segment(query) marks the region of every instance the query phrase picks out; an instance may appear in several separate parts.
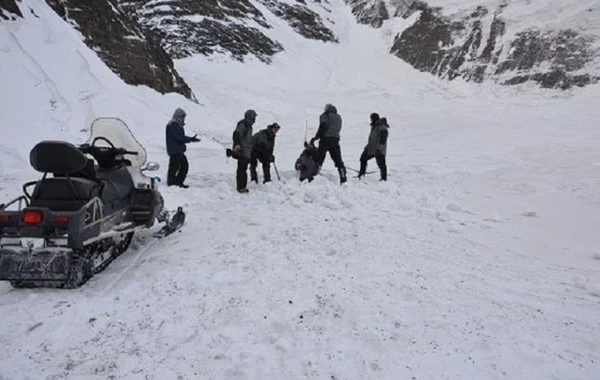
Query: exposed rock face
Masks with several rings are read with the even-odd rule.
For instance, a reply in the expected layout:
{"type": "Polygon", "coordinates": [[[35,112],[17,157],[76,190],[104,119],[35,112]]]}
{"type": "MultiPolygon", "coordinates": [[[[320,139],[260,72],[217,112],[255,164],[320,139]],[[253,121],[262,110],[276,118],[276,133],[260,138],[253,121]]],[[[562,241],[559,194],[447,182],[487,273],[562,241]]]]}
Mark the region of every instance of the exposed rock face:
{"type": "MultiPolygon", "coordinates": [[[[320,40],[326,42],[338,42],[337,38],[331,30],[324,26],[322,19],[319,15],[305,6],[296,5],[292,6],[285,3],[272,0],[260,0],[272,13],[288,22],[293,29],[301,35],[308,39],[320,40]]],[[[306,4],[303,0],[298,1],[306,4]]]]}
{"type": "Polygon", "coordinates": [[[382,0],[346,0],[346,3],[351,6],[352,12],[356,17],[359,23],[371,25],[376,28],[382,27],[384,21],[390,18],[388,9],[386,3],[382,0]]]}
{"type": "MultiPolygon", "coordinates": [[[[182,58],[197,53],[208,55],[215,53],[229,53],[233,58],[242,61],[246,55],[253,55],[265,63],[269,63],[273,55],[285,49],[280,43],[267,36],[263,31],[271,29],[263,13],[250,0],[164,0],[160,1],[150,0],[118,0],[121,7],[147,29],[160,37],[161,45],[175,58],[182,58]]],[[[332,31],[325,26],[319,15],[310,9],[304,0],[296,0],[301,4],[291,5],[273,0],[258,0],[273,14],[287,21],[295,31],[307,38],[331,42],[338,42],[332,31]]],[[[321,3],[319,0],[312,3],[321,3]]]]}
{"type": "Polygon", "coordinates": [[[154,35],[144,30],[132,19],[116,7],[114,3],[109,0],[46,0],[56,13],[80,31],[85,38],[84,42],[99,55],[109,68],[121,77],[126,83],[134,85],[146,85],[162,93],[177,92],[189,98],[194,99],[191,89],[179,75],[175,69],[171,57],[160,45],[159,39],[154,35]]]}
{"type": "Polygon", "coordinates": [[[392,17],[408,18],[419,12],[414,23],[396,36],[390,51],[416,68],[450,80],[460,77],[471,81],[480,82],[489,79],[505,84],[515,84],[530,81],[538,82],[542,87],[565,89],[597,82],[600,78],[586,72],[588,66],[600,53],[593,45],[594,39],[572,29],[542,30],[533,28],[525,29],[507,36],[507,20],[504,16],[505,8],[511,5],[510,1],[504,1],[494,10],[480,5],[468,12],[445,14],[442,8],[431,7],[424,1],[398,0],[345,0],[351,7],[359,22],[378,27],[392,17]]]}
{"type": "Polygon", "coordinates": [[[205,0],[201,1],[189,0],[168,0],[160,1],[138,0],[119,0],[121,7],[148,30],[159,36],[161,45],[175,58],[186,57],[196,53],[207,55],[214,53],[228,51],[233,58],[240,60],[246,55],[252,53],[262,60],[268,62],[270,57],[284,48],[280,44],[264,35],[258,28],[246,25],[254,23],[266,29],[270,28],[261,12],[253,6],[249,0],[205,0]]]}
{"type": "Polygon", "coordinates": [[[556,32],[543,34],[538,30],[529,30],[518,34],[516,39],[511,43],[511,52],[506,59],[499,64],[496,69],[496,75],[507,71],[530,72],[534,73],[518,75],[508,80],[508,84],[517,83],[527,80],[533,80],[540,83],[543,87],[567,89],[573,86],[583,86],[598,80],[598,77],[593,77],[588,74],[577,74],[584,70],[587,63],[591,62],[595,56],[592,47],[592,39],[581,35],[574,31],[566,29],[556,32]],[[536,72],[535,68],[545,64],[550,66],[546,71],[536,72]]]}
{"type": "Polygon", "coordinates": [[[0,19],[9,20],[13,20],[17,17],[23,17],[22,13],[16,3],[16,0],[0,0],[0,19]]]}

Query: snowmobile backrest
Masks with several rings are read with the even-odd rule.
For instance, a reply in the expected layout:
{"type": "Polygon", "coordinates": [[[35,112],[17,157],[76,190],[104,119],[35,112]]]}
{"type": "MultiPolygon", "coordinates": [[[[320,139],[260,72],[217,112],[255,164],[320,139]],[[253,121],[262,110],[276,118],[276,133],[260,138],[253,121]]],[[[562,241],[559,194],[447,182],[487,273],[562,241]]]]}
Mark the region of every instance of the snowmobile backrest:
{"type": "Polygon", "coordinates": [[[72,144],[62,141],[42,141],[33,148],[30,153],[30,164],[36,171],[44,173],[65,174],[70,174],[80,171],[85,168],[88,160],[86,156],[76,147],[72,144]]]}

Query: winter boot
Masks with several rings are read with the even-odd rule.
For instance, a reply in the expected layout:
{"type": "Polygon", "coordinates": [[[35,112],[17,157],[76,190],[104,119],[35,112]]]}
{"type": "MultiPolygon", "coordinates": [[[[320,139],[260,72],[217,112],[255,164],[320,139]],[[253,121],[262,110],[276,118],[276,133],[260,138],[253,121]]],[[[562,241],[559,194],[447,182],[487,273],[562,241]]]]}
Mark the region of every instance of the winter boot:
{"type": "Polygon", "coordinates": [[[239,192],[237,193],[249,193],[249,190],[247,188],[244,188],[236,190],[239,192]]]}
{"type": "Polygon", "coordinates": [[[255,167],[251,166],[250,169],[250,175],[251,181],[256,182],[254,183],[258,184],[258,175],[255,167]]]}
{"type": "Polygon", "coordinates": [[[346,169],[342,167],[343,168],[338,168],[338,170],[340,178],[340,184],[342,184],[346,182],[347,180],[346,173],[346,169]]]}
{"type": "Polygon", "coordinates": [[[360,179],[366,175],[367,162],[365,161],[360,161],[360,167],[357,178],[360,179]]]}

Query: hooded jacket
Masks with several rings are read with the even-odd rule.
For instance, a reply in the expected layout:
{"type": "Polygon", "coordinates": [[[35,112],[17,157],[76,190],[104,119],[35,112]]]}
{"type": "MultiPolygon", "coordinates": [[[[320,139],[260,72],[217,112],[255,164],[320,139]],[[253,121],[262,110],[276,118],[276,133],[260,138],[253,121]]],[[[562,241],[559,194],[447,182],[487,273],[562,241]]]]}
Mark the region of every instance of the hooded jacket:
{"type": "Polygon", "coordinates": [[[381,118],[371,123],[371,130],[369,136],[367,145],[365,148],[368,154],[372,156],[379,154],[385,155],[387,150],[387,141],[389,133],[388,131],[389,127],[386,118],[381,118]]]}
{"type": "Polygon", "coordinates": [[[336,107],[328,103],[325,108],[324,113],[320,115],[319,122],[319,127],[314,139],[315,140],[322,138],[334,138],[339,139],[342,126],[342,120],[341,116],[337,112],[336,107]]]}
{"type": "Polygon", "coordinates": [[[275,142],[276,135],[271,128],[266,128],[254,134],[253,139],[253,150],[256,155],[263,157],[269,157],[273,154],[275,142]]]}
{"type": "Polygon", "coordinates": [[[191,138],[185,135],[184,127],[185,123],[184,121],[186,114],[184,110],[180,108],[177,108],[174,113],[172,118],[166,126],[166,146],[168,155],[171,156],[186,152],[186,143],[192,142],[191,138]]]}
{"type": "Polygon", "coordinates": [[[295,170],[299,171],[300,177],[299,176],[300,181],[307,179],[311,180],[315,176],[318,166],[314,160],[317,150],[314,146],[307,146],[298,158],[295,164],[295,170]]]}
{"type": "Polygon", "coordinates": [[[246,111],[244,119],[238,122],[235,130],[233,134],[233,146],[240,145],[242,150],[240,153],[246,158],[250,159],[253,145],[253,129],[252,127],[256,119],[256,112],[252,110],[246,111]]]}

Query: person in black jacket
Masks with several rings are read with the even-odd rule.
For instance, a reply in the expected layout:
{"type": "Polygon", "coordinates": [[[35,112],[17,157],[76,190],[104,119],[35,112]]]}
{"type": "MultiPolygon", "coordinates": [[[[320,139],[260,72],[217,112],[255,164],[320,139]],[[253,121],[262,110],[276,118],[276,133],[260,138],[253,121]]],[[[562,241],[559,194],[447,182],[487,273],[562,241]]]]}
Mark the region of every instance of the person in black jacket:
{"type": "Polygon", "coordinates": [[[247,174],[248,164],[250,163],[253,143],[253,131],[252,127],[256,120],[257,114],[254,110],[250,109],[244,113],[244,119],[238,122],[232,136],[233,140],[233,149],[226,149],[226,153],[227,157],[232,157],[238,160],[236,175],[236,188],[239,193],[248,193],[247,184],[247,174]]]}
{"type": "Polygon", "coordinates": [[[172,118],[166,126],[166,146],[169,157],[169,163],[167,181],[167,186],[178,186],[184,188],[190,187],[184,183],[188,172],[189,166],[187,158],[185,154],[187,143],[201,141],[196,135],[190,137],[186,136],[184,129],[186,113],[183,109],[177,108],[174,113],[172,118]]]}
{"type": "Polygon", "coordinates": [[[387,170],[386,159],[387,143],[389,132],[389,126],[386,118],[382,118],[376,113],[372,113],[370,116],[371,123],[370,124],[371,128],[367,145],[366,145],[360,158],[360,167],[358,177],[359,179],[366,174],[367,162],[374,157],[380,170],[381,180],[383,181],[387,181],[387,170]]]}
{"type": "Polygon", "coordinates": [[[281,128],[277,123],[273,123],[266,128],[254,134],[250,163],[250,168],[251,180],[258,183],[257,166],[259,160],[262,165],[264,179],[263,183],[271,182],[270,167],[271,163],[275,161],[275,157],[273,156],[276,135],[281,128]]]}
{"type": "Polygon", "coordinates": [[[331,104],[325,105],[324,113],[320,115],[318,132],[309,142],[313,146],[315,141],[320,139],[317,153],[315,160],[320,170],[328,151],[337,168],[340,178],[340,184],[347,182],[346,172],[346,168],[342,159],[340,144],[340,133],[342,126],[342,118],[337,112],[336,107],[331,104]]]}
{"type": "Polygon", "coordinates": [[[306,179],[309,183],[313,180],[316,173],[318,167],[314,159],[317,153],[317,148],[310,144],[304,141],[304,149],[301,154],[298,158],[295,164],[295,169],[299,172],[299,177],[300,183],[306,179]]]}

